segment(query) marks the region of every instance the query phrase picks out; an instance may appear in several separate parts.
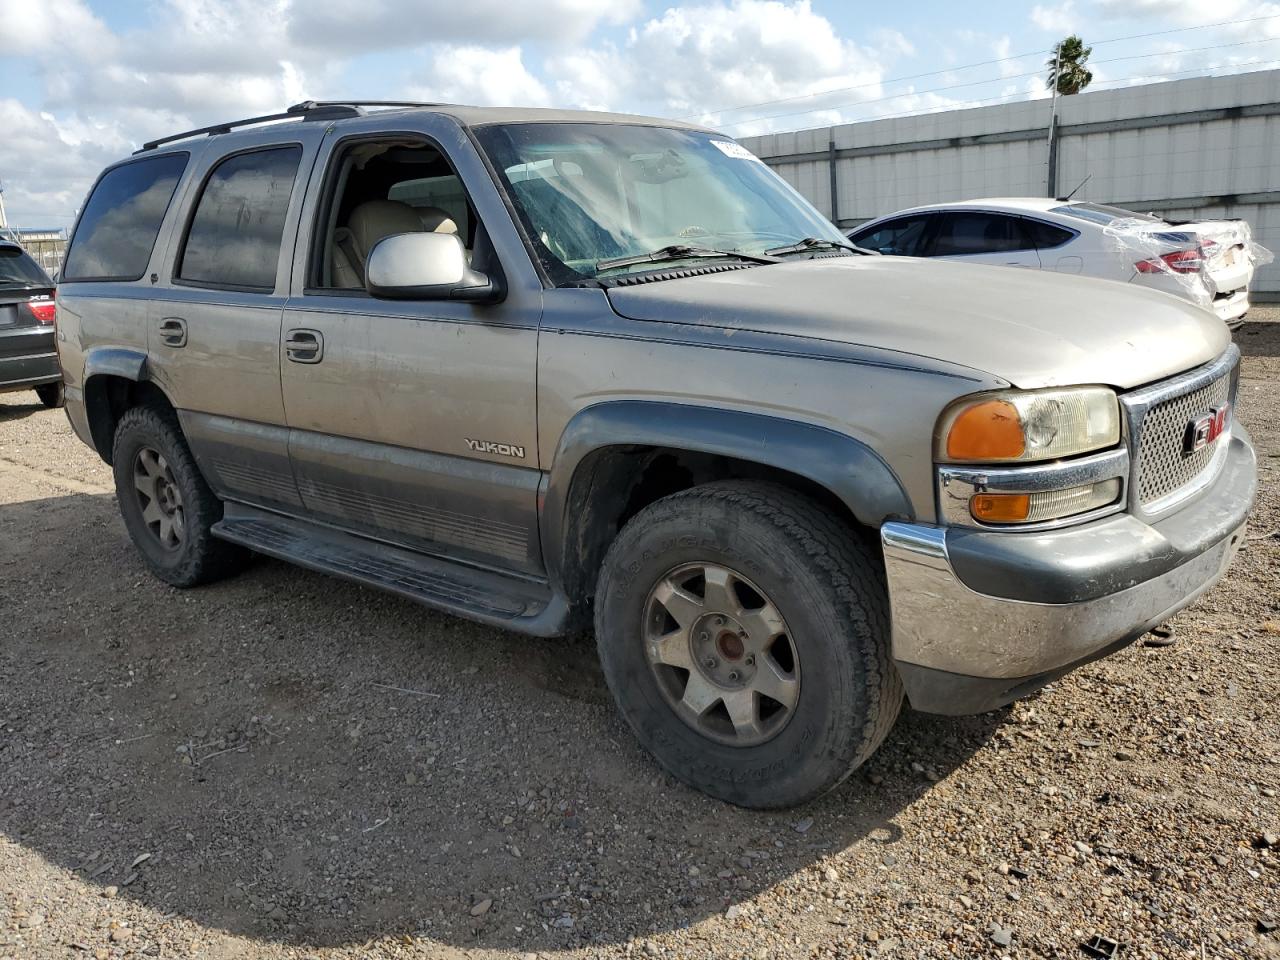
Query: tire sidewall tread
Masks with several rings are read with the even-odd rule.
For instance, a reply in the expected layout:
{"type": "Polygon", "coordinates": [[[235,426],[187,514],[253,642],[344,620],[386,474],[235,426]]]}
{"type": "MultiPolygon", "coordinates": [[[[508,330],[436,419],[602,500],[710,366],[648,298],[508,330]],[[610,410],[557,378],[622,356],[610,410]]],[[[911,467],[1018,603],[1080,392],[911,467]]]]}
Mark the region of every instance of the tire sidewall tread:
{"type": "Polygon", "coordinates": [[[746,807],[783,807],[806,801],[836,786],[878,748],[896,719],[902,700],[902,686],[890,658],[887,594],[881,560],[854,529],[812,501],[781,485],[750,481],[726,481],[678,493],[648,506],[630,521],[611,546],[601,572],[596,597],[597,641],[606,678],[624,716],[640,740],[675,776],[708,793],[746,807]],[[643,607],[651,587],[668,570],[686,561],[722,562],[755,582],[781,611],[800,656],[801,697],[794,716],[777,736],[756,747],[734,748],[700,736],[674,714],[659,690],[643,652],[643,607]]]}
{"type": "Polygon", "coordinates": [[[210,528],[223,517],[223,505],[205,481],[184,438],[176,415],[173,411],[152,405],[130,407],[121,417],[114,433],[112,459],[118,503],[126,528],[144,561],[153,574],[163,581],[177,587],[190,587],[220,579],[234,572],[243,562],[245,551],[213,536],[210,528]],[[142,446],[150,446],[164,456],[183,498],[184,522],[184,541],[176,551],[163,548],[143,522],[133,483],[134,459],[142,446]]]}

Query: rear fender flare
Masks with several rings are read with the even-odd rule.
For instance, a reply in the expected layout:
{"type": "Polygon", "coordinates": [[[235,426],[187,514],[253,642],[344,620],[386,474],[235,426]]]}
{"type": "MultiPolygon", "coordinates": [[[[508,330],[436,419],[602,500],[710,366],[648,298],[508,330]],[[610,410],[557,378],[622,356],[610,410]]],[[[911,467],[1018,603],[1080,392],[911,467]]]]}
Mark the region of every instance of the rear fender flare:
{"type": "Polygon", "coordinates": [[[137,383],[150,382],[146,353],[137,349],[104,346],[90,349],[85,355],[83,379],[83,400],[88,427],[94,448],[105,461],[110,461],[116,419],[107,385],[118,378],[137,383]]]}

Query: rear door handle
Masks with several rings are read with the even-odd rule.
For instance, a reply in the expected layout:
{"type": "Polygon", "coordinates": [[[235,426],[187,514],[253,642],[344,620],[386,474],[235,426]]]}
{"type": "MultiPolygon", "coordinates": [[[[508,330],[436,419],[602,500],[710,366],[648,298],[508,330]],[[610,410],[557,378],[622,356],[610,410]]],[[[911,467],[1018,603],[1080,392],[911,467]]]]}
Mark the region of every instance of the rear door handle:
{"type": "Polygon", "coordinates": [[[165,345],[176,348],[186,347],[187,341],[187,328],[186,321],[180,318],[171,317],[162,319],[158,329],[161,340],[165,345]]]}
{"type": "Polygon", "coordinates": [[[323,356],[323,335],[317,330],[299,328],[290,330],[286,334],[287,338],[284,343],[287,359],[293,362],[313,364],[320,362],[323,356]]]}

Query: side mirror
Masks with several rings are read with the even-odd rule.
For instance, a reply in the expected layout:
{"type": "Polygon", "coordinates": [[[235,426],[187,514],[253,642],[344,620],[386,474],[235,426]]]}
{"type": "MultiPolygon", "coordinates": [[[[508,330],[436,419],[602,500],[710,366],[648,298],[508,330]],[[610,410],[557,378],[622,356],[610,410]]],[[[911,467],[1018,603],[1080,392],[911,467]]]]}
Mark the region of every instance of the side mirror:
{"type": "Polygon", "coordinates": [[[499,302],[506,294],[501,284],[489,276],[471,268],[467,262],[465,248],[457,235],[441,233],[406,233],[386,237],[378,241],[370,251],[366,266],[366,288],[372,296],[384,299],[423,300],[448,300],[487,303],[499,302]]]}

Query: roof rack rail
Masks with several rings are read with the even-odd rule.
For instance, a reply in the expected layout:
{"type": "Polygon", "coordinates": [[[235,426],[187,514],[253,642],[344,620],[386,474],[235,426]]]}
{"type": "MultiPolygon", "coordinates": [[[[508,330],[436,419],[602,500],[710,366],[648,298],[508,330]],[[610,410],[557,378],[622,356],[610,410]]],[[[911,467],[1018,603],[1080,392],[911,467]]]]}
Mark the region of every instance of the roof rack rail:
{"type": "Polygon", "coordinates": [[[365,116],[364,106],[387,107],[423,107],[438,106],[442,104],[405,101],[324,101],[308,100],[289,106],[285,112],[259,116],[199,128],[146,142],[135,154],[155,149],[161,145],[201,135],[217,135],[231,132],[235,128],[285,119],[301,119],[305,121],[317,121],[365,116]]]}
{"type": "Polygon", "coordinates": [[[322,101],[308,100],[287,108],[291,111],[313,110],[317,108],[340,107],[405,107],[409,108],[422,107],[436,107],[449,105],[441,102],[404,101],[384,100],[360,100],[322,101]]]}

